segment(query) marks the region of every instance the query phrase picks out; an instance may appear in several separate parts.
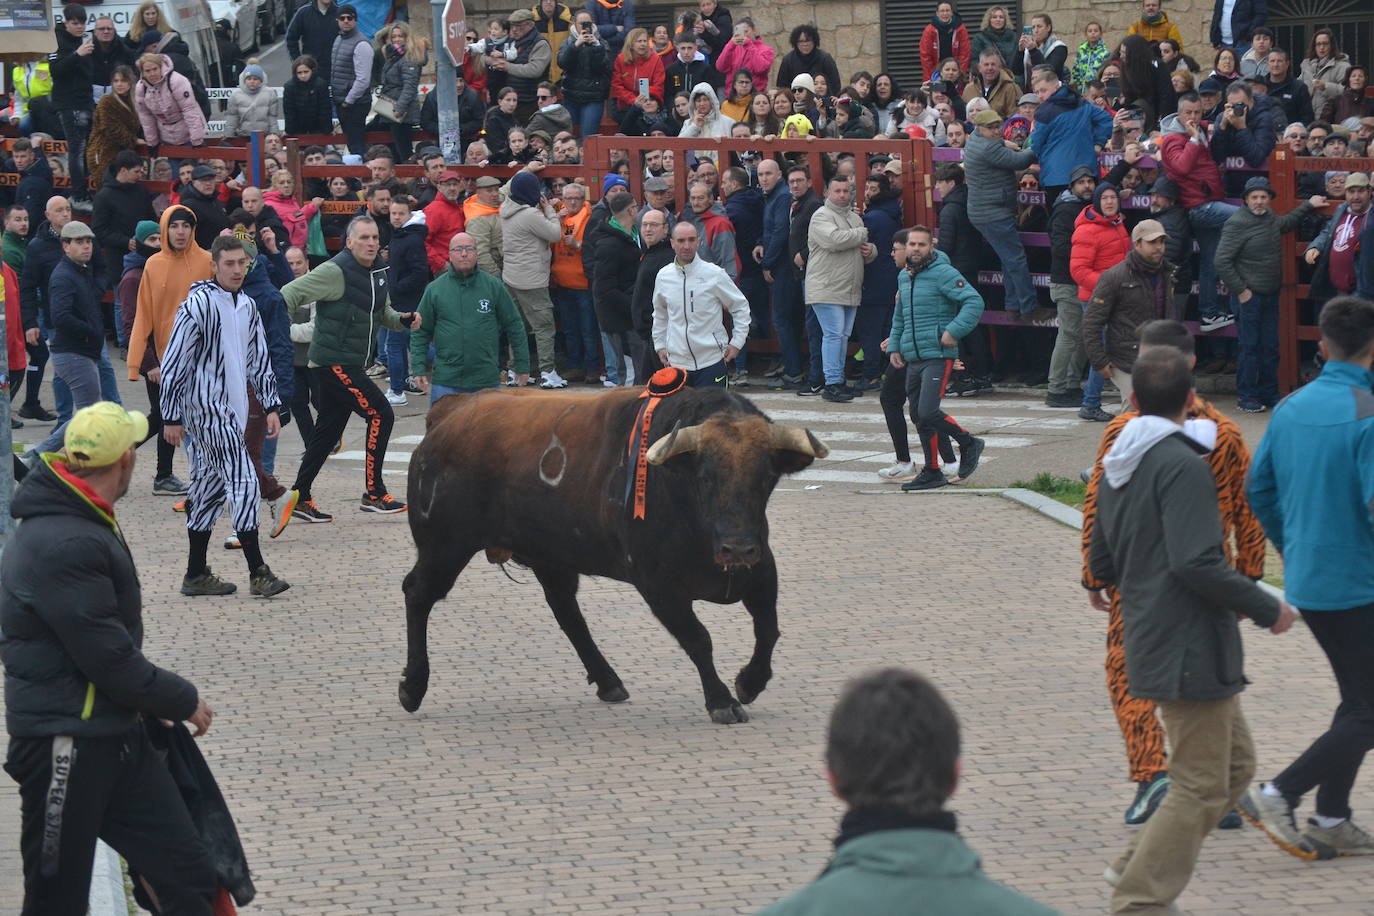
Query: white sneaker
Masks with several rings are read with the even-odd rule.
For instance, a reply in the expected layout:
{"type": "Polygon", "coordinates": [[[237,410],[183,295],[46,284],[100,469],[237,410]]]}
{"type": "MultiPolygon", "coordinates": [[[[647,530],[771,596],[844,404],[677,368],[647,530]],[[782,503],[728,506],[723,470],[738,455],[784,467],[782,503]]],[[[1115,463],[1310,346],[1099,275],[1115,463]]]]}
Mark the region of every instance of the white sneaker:
{"type": "Polygon", "coordinates": [[[547,390],[552,389],[560,389],[568,387],[568,382],[564,379],[554,370],[541,373],[541,380],[540,387],[547,390]]]}
{"type": "Polygon", "coordinates": [[[604,388],[614,388],[618,387],[618,384],[608,379],[608,380],[602,382],[604,388]]]}
{"type": "Polygon", "coordinates": [[[515,387],[517,380],[517,374],[512,370],[504,373],[504,385],[507,387],[515,387]]]}
{"type": "Polygon", "coordinates": [[[1199,321],[1199,330],[1204,333],[1218,330],[1232,325],[1236,322],[1234,315],[1224,313],[1214,315],[1204,316],[1199,321]]]}
{"type": "Polygon", "coordinates": [[[914,479],[918,472],[913,462],[895,462],[894,464],[877,472],[878,476],[883,480],[889,482],[902,482],[914,479]]]}
{"type": "Polygon", "coordinates": [[[407,395],[403,392],[395,392],[388,390],[385,396],[388,403],[393,406],[403,406],[407,404],[407,395]]]}
{"type": "Polygon", "coordinates": [[[224,540],[224,549],[229,550],[242,549],[242,546],[237,534],[231,534],[224,540]]]}

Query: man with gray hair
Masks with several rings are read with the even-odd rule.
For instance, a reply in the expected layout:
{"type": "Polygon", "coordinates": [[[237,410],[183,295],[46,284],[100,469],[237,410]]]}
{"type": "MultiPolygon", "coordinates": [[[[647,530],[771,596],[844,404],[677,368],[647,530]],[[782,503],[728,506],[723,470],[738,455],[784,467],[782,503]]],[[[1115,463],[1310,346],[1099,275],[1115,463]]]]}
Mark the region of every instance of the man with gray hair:
{"type": "Polygon", "coordinates": [[[961,770],[959,721],[948,703],[931,681],[912,671],[890,667],[857,677],[846,685],[830,715],[825,758],[830,788],[846,805],[832,862],[810,886],[764,910],[760,916],[789,916],[814,913],[901,913],[920,912],[976,913],[988,916],[1047,916],[1053,911],[991,880],[982,872],[978,857],[958,835],[956,817],[944,807],[958,785],[961,770]]]}
{"type": "Polygon", "coordinates": [[[406,503],[390,495],[381,476],[394,414],[385,397],[363,370],[375,354],[375,330],[379,325],[395,331],[419,328],[421,320],[418,312],[397,313],[389,305],[387,266],[379,260],[380,240],[377,223],[368,215],[354,217],[348,225],[344,250],[306,274],[283,287],[282,292],[289,313],[309,302],[316,303],[308,361],[309,371],[318,382],[319,408],[315,429],[309,441],[296,478],[271,536],[277,537],[293,517],[313,523],[331,522],[334,517],[315,507],[311,492],[312,483],[345,431],[350,414],[359,414],[367,423],[365,470],[366,489],[359,510],[386,515],[406,511],[406,503]]]}
{"type": "Polygon", "coordinates": [[[981,98],[1003,118],[1009,117],[1015,112],[1021,92],[1013,74],[1008,70],[1000,52],[993,48],[986,48],[980,53],[976,67],[970,78],[962,97],[968,102],[981,98]]]}
{"type": "Polygon", "coordinates": [[[697,229],[701,255],[706,261],[724,269],[732,281],[738,281],[740,267],[735,237],[734,225],[727,215],[722,204],[716,201],[711,187],[703,181],[691,183],[688,193],[688,204],[679,215],[679,221],[690,223],[697,229]]]}

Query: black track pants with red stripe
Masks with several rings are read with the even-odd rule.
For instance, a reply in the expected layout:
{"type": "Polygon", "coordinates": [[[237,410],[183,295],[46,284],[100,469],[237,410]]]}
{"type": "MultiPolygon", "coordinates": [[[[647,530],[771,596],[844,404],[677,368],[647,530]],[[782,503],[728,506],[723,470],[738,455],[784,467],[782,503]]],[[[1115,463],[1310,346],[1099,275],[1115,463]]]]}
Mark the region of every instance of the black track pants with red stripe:
{"type": "Polygon", "coordinates": [[[316,423],[294,485],[303,501],[311,499],[311,485],[343,434],[350,415],[357,414],[366,421],[365,456],[366,496],[383,497],[388,491],[382,479],[382,468],[389,438],[394,422],[394,414],[382,391],[367,377],[362,366],[334,366],[313,367],[308,370],[317,380],[319,400],[316,423]]]}
{"type": "Polygon", "coordinates": [[[940,408],[940,404],[951,375],[953,359],[933,359],[910,362],[907,367],[906,386],[909,408],[923,451],[925,468],[940,468],[940,460],[937,439],[943,434],[963,448],[970,443],[972,436],[940,408]]]}
{"type": "MultiPolygon", "coordinates": [[[[18,783],[22,811],[21,844],[25,886],[22,916],[86,916],[96,838],[103,839],[150,882],[168,916],[210,916],[218,880],[209,852],[197,833],[166,764],[158,756],[140,723],[118,737],[53,737],[10,738],[4,770],[18,783]]],[[[5,912],[21,912],[17,900],[4,904],[5,912]]]]}

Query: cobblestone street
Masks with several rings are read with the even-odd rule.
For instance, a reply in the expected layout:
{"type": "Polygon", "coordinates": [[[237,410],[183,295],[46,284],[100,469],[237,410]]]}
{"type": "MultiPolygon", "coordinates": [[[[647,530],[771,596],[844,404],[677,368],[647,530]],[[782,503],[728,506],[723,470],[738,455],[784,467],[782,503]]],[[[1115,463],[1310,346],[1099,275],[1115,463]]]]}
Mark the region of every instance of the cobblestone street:
{"type": "MultiPolygon", "coordinates": [[[[944,690],[964,724],[964,780],[951,805],[990,875],[1069,914],[1105,912],[1108,888],[1100,872],[1129,840],[1121,815],[1134,793],[1102,678],[1104,616],[1090,609],[1078,581],[1077,532],[998,496],[940,492],[905,496],[876,482],[874,455],[888,456],[874,398],[842,408],[761,399],[763,409],[825,411],[821,418],[788,417],[849,454],[781,484],[769,512],[782,586],[775,677],[742,726],[711,725],[693,666],[630,587],[584,578],[580,597],[594,635],[632,694],[626,705],[601,704],[530,573],[474,561],[430,620],[433,679],[423,708],[409,716],[395,697],[406,648],[401,579],[415,557],[405,519],[357,512],[362,480],[358,423],[315,487],[318,505],[338,516],[332,525],[292,524],[279,540],[264,539],[264,556],[293,588],[272,602],[249,598],[241,554],[221,550],[224,523],[212,543],[211,565],[240,586],[231,598],[185,599],[177,593],[185,563],[184,518],[148,491],[152,455],[141,455],[135,488],[118,508],[143,578],[148,655],[196,682],[218,717],[202,744],[237,819],[260,894],[248,914],[749,913],[807,883],[826,863],[841,807],[827,790],[821,756],[826,716],[845,678],[877,665],[898,664],[924,671],[944,690]]],[[[1301,863],[1249,828],[1212,835],[1181,907],[1198,914],[1374,913],[1368,860],[1301,863]]],[[[1245,627],[1251,687],[1245,700],[1264,778],[1288,763],[1324,726],[1337,701],[1327,663],[1304,627],[1279,638],[1245,627]]],[[[1088,461],[1100,428],[1076,422],[1022,434],[1027,447],[1004,446],[979,483],[1003,485],[1024,475],[1040,434],[1053,437],[1058,474],[1088,461]]],[[[730,681],[753,647],[750,621],[742,606],[697,605],[714,639],[717,668],[730,681]]],[[[5,898],[17,900],[18,798],[10,791],[0,817],[5,898]]],[[[404,496],[404,459],[423,429],[415,407],[400,410],[388,482],[404,496]]],[[[278,472],[289,484],[301,443],[294,427],[284,431],[278,472]]],[[[1355,791],[1356,820],[1374,820],[1374,786],[1367,771],[1355,791]]],[[[1025,420],[1027,403],[992,409],[1025,420]]]]}

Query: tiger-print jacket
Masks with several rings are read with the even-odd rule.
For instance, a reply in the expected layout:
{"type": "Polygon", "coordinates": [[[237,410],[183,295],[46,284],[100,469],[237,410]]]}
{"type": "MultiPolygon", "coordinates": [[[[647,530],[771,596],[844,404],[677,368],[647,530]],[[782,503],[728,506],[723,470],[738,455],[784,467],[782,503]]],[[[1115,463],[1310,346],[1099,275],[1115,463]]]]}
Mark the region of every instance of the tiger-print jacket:
{"type": "MultiPolygon", "coordinates": [[[[1238,426],[1208,402],[1197,397],[1187,416],[1210,420],[1217,424],[1217,445],[1206,457],[1216,482],[1218,503],[1223,527],[1223,546],[1227,559],[1238,572],[1252,579],[1259,579],[1263,576],[1266,540],[1262,527],[1250,508],[1245,495],[1245,484],[1250,464],[1250,454],[1238,426]]],[[[1085,589],[1098,590],[1109,586],[1093,577],[1089,567],[1088,554],[1096,519],[1098,491],[1103,484],[1103,459],[1128,421],[1139,414],[1132,410],[1118,415],[1106,428],[1096,457],[1083,508],[1082,549],[1083,554],[1082,583],[1085,589]]]]}

